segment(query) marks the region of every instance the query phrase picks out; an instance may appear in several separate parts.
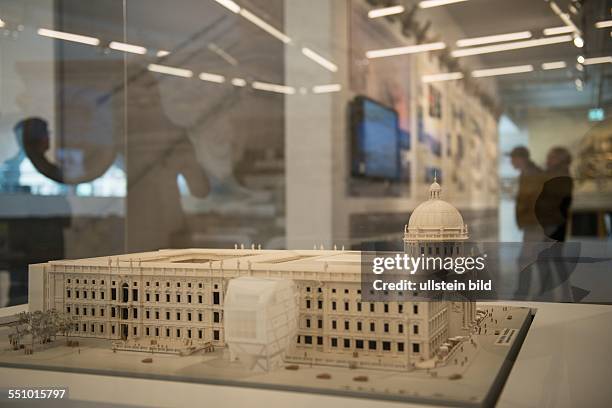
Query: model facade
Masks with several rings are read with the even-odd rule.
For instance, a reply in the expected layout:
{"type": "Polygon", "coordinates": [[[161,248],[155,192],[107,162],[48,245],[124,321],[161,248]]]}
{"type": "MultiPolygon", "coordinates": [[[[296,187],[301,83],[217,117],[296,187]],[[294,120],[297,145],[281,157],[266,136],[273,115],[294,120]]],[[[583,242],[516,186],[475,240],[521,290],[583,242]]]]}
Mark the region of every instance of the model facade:
{"type": "MultiPolygon", "coordinates": [[[[54,261],[30,266],[29,300],[31,310],[61,310],[79,319],[77,336],[148,342],[156,339],[187,344],[205,344],[211,342],[216,346],[226,346],[224,306],[228,287],[233,279],[247,277],[253,280],[290,280],[296,292],[296,324],[292,344],[284,351],[286,360],[311,363],[408,368],[417,362],[432,358],[449,337],[466,334],[476,314],[472,304],[443,301],[415,302],[363,302],[361,294],[361,257],[359,251],[319,250],[184,249],[149,252],[87,259],[54,261]]],[[[414,211],[405,230],[404,242],[408,251],[427,251],[431,248],[455,248],[467,238],[467,229],[458,210],[440,199],[440,186],[436,182],[430,187],[430,199],[414,211]]],[[[269,289],[270,285],[253,284],[254,291],[259,287],[269,289]]]]}

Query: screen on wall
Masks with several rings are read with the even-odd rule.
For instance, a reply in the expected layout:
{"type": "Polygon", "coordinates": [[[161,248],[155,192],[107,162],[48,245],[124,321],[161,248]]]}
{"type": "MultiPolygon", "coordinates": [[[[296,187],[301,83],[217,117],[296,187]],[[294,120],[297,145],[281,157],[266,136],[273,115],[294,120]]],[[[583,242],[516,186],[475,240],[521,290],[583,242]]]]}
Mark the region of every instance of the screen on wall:
{"type": "Polygon", "coordinates": [[[400,134],[398,124],[398,116],[396,111],[367,98],[357,97],[352,105],[353,131],[353,147],[352,170],[354,176],[388,180],[398,180],[401,174],[400,161],[400,134]]]}

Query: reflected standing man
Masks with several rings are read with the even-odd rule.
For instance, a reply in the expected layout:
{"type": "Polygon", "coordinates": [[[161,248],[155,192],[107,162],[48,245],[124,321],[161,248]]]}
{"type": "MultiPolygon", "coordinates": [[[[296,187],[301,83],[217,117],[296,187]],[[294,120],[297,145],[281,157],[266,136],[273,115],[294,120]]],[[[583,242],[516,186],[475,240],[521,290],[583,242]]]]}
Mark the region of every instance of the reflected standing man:
{"type": "Polygon", "coordinates": [[[542,230],[535,215],[535,204],[538,196],[541,190],[541,185],[542,169],[537,166],[530,158],[529,150],[523,146],[517,146],[509,154],[512,166],[520,172],[518,180],[518,189],[516,199],[516,207],[515,212],[517,225],[523,232],[523,242],[537,242],[542,240],[542,230]]]}

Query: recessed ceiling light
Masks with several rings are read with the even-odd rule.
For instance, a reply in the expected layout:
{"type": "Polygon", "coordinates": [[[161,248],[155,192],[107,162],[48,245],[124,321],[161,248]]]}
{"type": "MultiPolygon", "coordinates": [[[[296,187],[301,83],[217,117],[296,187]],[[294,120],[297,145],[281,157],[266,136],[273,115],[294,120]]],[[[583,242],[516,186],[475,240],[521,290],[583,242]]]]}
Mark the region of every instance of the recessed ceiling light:
{"type": "Polygon", "coordinates": [[[385,7],[383,8],[373,9],[368,12],[368,17],[371,18],[376,18],[403,13],[405,10],[404,6],[398,5],[397,6],[385,7]]]}

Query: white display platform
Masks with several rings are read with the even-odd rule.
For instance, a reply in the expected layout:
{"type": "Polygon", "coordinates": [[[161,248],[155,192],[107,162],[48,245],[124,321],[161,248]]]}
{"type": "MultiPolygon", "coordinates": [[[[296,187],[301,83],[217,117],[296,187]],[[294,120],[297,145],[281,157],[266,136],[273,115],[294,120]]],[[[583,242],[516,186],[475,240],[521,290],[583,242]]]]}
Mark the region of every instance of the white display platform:
{"type": "MultiPolygon", "coordinates": [[[[612,392],[610,380],[612,376],[612,306],[598,305],[515,302],[502,302],[516,306],[526,306],[537,308],[536,315],[497,404],[500,407],[612,407],[612,392]]],[[[422,405],[324,395],[260,389],[189,383],[33,370],[0,368],[0,389],[12,387],[68,386],[71,400],[123,405],[167,407],[190,406],[236,407],[285,406],[295,408],[352,407],[414,407],[422,405]]]]}

